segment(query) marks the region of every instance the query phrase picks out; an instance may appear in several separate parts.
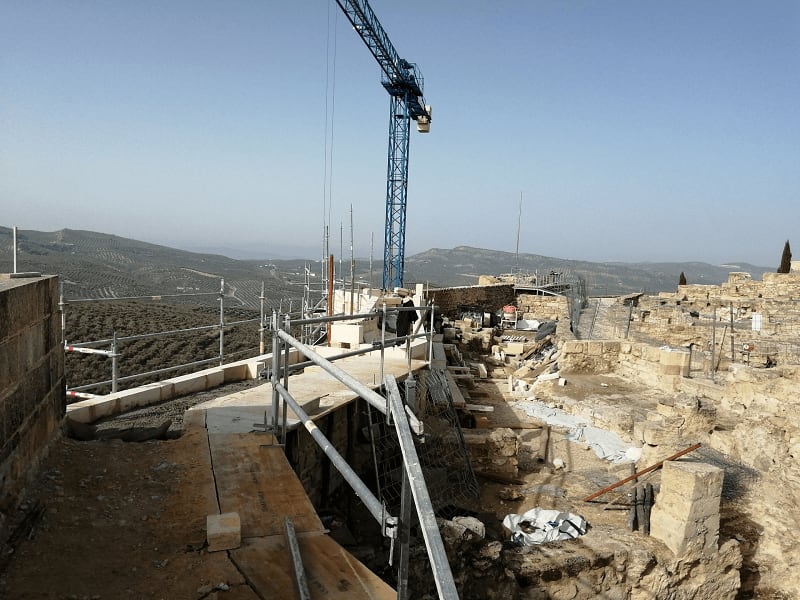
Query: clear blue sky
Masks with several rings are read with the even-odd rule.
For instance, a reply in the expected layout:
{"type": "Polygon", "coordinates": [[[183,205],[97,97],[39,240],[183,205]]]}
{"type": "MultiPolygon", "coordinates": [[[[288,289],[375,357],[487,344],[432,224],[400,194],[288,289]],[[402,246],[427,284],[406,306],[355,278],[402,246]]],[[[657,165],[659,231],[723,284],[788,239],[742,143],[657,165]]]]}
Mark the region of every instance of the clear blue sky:
{"type": "MultiPolygon", "coordinates": [[[[430,135],[412,134],[406,254],[463,244],[515,252],[518,202],[523,199],[520,251],[585,260],[749,262],[777,267],[785,238],[792,240],[800,258],[800,1],[572,1],[374,0],[371,4],[401,56],[420,65],[434,116],[430,135]]],[[[320,256],[326,192],[326,125],[332,150],[330,200],[334,253],[338,254],[340,222],[345,224],[345,252],[349,254],[349,209],[353,204],[356,255],[368,257],[373,233],[376,259],[382,253],[389,101],[373,58],[332,1],[35,1],[0,1],[0,224],[38,230],[91,229],[173,246],[244,248],[268,256],[305,246],[311,259],[320,256]]]]}

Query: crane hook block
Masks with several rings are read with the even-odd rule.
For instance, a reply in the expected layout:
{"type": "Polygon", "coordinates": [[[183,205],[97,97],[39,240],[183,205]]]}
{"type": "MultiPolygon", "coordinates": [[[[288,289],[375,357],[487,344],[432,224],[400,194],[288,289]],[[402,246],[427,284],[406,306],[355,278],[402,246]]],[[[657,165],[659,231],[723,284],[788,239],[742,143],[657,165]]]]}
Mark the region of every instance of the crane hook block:
{"type": "Polygon", "coordinates": [[[430,126],[431,116],[432,110],[430,105],[425,105],[426,115],[419,116],[416,120],[417,126],[417,131],[420,133],[430,133],[430,126]]]}

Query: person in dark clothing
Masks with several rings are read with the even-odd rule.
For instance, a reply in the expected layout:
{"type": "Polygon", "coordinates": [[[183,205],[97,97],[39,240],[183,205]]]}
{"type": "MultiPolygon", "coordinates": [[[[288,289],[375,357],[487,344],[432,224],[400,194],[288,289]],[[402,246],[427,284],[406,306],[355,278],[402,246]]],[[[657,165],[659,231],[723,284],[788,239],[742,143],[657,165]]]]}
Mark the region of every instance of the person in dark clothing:
{"type": "MultiPolygon", "coordinates": [[[[396,332],[398,337],[406,336],[410,334],[413,323],[419,318],[416,311],[405,310],[407,311],[400,311],[397,317],[397,321],[396,332]]],[[[401,305],[405,308],[413,307],[415,303],[410,299],[408,299],[401,305]]]]}

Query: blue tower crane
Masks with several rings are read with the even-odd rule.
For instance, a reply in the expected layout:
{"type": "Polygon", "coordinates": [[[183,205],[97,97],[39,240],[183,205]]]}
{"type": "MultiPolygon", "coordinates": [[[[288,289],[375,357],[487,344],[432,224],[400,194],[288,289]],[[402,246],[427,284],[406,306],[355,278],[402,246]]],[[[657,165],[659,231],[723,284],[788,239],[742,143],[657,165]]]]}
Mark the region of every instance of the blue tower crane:
{"type": "Polygon", "coordinates": [[[431,108],[425,102],[423,94],[423,77],[416,65],[401,58],[366,0],[335,0],[382,69],[381,83],[390,95],[390,113],[384,251],[383,290],[403,286],[404,271],[410,120],[416,120],[418,132],[426,133],[430,130],[431,108]]]}

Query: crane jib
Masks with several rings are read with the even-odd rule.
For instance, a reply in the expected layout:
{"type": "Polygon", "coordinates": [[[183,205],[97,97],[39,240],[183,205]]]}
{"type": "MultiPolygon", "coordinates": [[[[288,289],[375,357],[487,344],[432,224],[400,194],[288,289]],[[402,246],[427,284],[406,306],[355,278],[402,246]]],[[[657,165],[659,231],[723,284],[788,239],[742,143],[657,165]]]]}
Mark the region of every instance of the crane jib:
{"type": "Polygon", "coordinates": [[[403,286],[405,243],[410,119],[416,120],[418,131],[425,133],[430,129],[431,113],[423,94],[423,78],[417,65],[401,58],[366,0],[335,0],[382,69],[382,84],[390,96],[389,150],[386,198],[386,209],[384,253],[383,289],[386,290],[403,286]]]}

